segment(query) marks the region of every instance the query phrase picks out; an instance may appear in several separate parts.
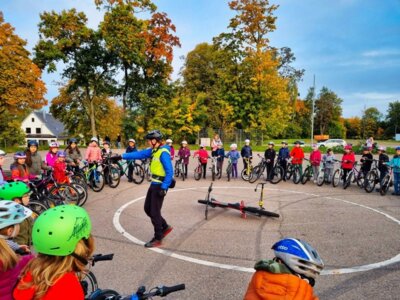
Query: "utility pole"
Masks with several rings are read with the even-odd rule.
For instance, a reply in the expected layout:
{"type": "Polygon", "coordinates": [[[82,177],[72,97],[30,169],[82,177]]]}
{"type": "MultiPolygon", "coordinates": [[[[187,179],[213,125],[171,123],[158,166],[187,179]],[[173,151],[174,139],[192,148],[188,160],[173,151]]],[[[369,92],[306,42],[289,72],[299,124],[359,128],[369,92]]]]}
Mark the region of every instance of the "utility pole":
{"type": "Polygon", "coordinates": [[[310,147],[313,143],[314,127],[314,109],[315,93],[315,75],[314,73],[313,84],[313,89],[312,102],[312,106],[311,123],[311,143],[310,147]]]}

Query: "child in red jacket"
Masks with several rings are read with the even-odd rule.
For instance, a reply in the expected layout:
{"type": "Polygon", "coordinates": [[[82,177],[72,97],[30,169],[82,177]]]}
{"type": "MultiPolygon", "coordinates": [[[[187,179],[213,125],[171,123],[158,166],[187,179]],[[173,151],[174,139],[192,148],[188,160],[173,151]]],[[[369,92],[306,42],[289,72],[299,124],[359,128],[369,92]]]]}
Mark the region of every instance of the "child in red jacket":
{"type": "Polygon", "coordinates": [[[344,183],[345,182],[347,175],[351,169],[352,169],[355,162],[355,156],[353,151],[352,150],[352,146],[350,145],[346,145],[344,149],[345,151],[345,152],[342,158],[342,162],[341,166],[344,172],[343,178],[342,178],[344,183]]]}
{"type": "Polygon", "coordinates": [[[200,144],[200,149],[195,151],[193,157],[193,158],[198,157],[199,160],[201,164],[203,172],[203,179],[207,178],[206,177],[206,174],[207,164],[209,156],[207,150],[206,150],[204,145],[200,144]]]}
{"type": "Polygon", "coordinates": [[[57,159],[54,164],[54,173],[53,173],[55,181],[60,184],[67,183],[69,183],[69,179],[67,175],[66,174],[66,165],[65,161],[66,153],[62,151],[58,151],[57,154],[57,159]]]}
{"type": "Polygon", "coordinates": [[[321,153],[319,149],[317,144],[313,144],[312,147],[313,150],[312,151],[310,155],[310,160],[313,170],[313,175],[314,183],[316,183],[318,177],[321,160],[321,153]]]}
{"type": "Polygon", "coordinates": [[[300,170],[300,174],[302,174],[302,165],[304,157],[304,152],[302,148],[300,146],[300,141],[296,141],[295,143],[295,147],[291,150],[290,155],[290,156],[292,159],[291,163],[293,164],[291,165],[298,165],[300,170]]]}

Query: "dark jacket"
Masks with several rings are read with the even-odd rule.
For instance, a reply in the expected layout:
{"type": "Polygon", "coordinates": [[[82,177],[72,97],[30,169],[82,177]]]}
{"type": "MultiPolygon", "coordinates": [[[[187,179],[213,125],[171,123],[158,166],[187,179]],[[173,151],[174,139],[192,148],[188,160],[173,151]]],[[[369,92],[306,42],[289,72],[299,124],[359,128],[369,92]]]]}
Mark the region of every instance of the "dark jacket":
{"type": "Polygon", "coordinates": [[[243,158],[248,157],[246,158],[252,157],[252,150],[250,146],[249,145],[245,145],[241,150],[241,155],[243,158]]]}
{"type": "Polygon", "coordinates": [[[287,147],[283,147],[279,149],[278,157],[278,161],[279,160],[281,161],[289,159],[290,157],[289,149],[287,147]]]}
{"type": "Polygon", "coordinates": [[[273,148],[270,148],[266,149],[266,150],[264,154],[265,160],[266,158],[267,163],[272,164],[274,161],[275,160],[276,152],[273,148]]]}

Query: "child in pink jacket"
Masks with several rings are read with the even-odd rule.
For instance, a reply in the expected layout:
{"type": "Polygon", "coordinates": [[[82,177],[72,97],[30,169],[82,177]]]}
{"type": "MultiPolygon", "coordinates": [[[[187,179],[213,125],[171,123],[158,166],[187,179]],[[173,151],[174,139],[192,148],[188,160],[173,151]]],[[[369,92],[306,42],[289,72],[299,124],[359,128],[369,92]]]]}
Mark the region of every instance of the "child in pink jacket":
{"type": "Polygon", "coordinates": [[[313,169],[314,183],[316,183],[318,177],[321,160],[322,159],[320,150],[318,149],[318,145],[313,143],[312,148],[313,149],[310,155],[310,161],[313,169]]]}
{"type": "Polygon", "coordinates": [[[85,158],[89,164],[91,164],[102,160],[101,151],[100,147],[98,145],[98,139],[95,137],[93,137],[87,149],[86,148],[85,158]]]}

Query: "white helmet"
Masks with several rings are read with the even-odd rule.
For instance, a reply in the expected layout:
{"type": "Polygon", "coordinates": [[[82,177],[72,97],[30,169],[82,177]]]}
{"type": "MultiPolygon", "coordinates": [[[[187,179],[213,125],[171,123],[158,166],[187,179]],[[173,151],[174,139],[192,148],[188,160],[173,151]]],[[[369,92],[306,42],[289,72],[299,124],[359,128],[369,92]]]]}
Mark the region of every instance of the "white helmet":
{"type": "Polygon", "coordinates": [[[135,143],[137,142],[133,139],[129,139],[128,143],[129,142],[131,142],[135,143]]]}
{"type": "Polygon", "coordinates": [[[250,142],[249,138],[248,140],[247,138],[245,141],[245,144],[249,144],[250,142]]]}
{"type": "Polygon", "coordinates": [[[186,139],[185,141],[184,139],[181,143],[181,144],[185,144],[186,146],[187,142],[186,139]]]}
{"type": "Polygon", "coordinates": [[[90,141],[93,142],[91,141],[96,141],[94,142],[99,143],[98,139],[96,138],[98,137],[92,137],[90,141]]]}
{"type": "Polygon", "coordinates": [[[59,143],[57,142],[51,142],[49,145],[50,148],[59,148],[59,143]]]}
{"type": "Polygon", "coordinates": [[[6,156],[6,153],[2,150],[0,150],[0,157],[2,157],[6,156]]]}
{"type": "Polygon", "coordinates": [[[18,224],[20,223],[27,218],[32,215],[32,211],[24,206],[13,201],[2,200],[4,201],[0,201],[0,229],[2,229],[12,225],[18,224]]]}
{"type": "Polygon", "coordinates": [[[171,139],[167,139],[166,142],[167,143],[171,143],[171,145],[173,141],[171,139]]]}
{"type": "Polygon", "coordinates": [[[237,144],[234,143],[230,145],[230,148],[237,149],[237,144]]]}

